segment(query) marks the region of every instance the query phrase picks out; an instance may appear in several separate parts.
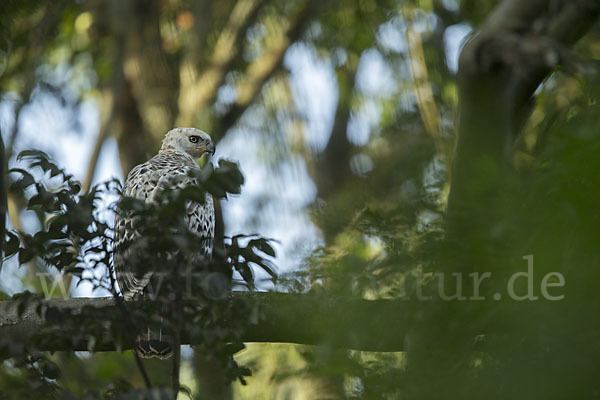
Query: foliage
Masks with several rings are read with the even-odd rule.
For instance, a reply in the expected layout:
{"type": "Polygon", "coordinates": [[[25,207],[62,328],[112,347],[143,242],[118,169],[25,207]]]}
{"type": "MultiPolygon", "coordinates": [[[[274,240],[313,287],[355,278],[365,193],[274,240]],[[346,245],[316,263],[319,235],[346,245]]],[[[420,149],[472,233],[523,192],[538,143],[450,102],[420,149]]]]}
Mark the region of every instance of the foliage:
{"type": "MultiPolygon", "coordinates": [[[[195,177],[200,184],[179,189],[166,189],[153,204],[126,197],[119,202],[119,210],[112,204],[108,210],[133,217],[144,239],[145,253],[136,263],[142,273],[152,264],[157,271],[169,271],[168,276],[154,294],[156,300],[135,309],[119,299],[112,265],[113,229],[106,220],[110,217],[98,205],[107,193],[120,193],[120,184],[114,181],[95,186],[87,193],[80,193],[80,184],[49,160],[43,152],[30,150],[20,153],[17,159],[28,161],[28,170],[16,168],[9,172],[21,175],[12,185],[11,190],[23,192],[28,198],[28,209],[35,210],[46,222],[43,229],[32,235],[22,232],[7,233],[6,256],[18,255],[20,265],[38,258],[64,275],[70,274],[111,292],[122,312],[116,314],[91,306],[80,310],[47,306],[40,295],[25,292],[12,297],[20,311],[36,303],[36,313],[44,316],[50,325],[36,333],[31,345],[27,347],[3,340],[3,359],[13,362],[15,368],[23,368],[30,376],[22,390],[35,390],[41,394],[65,390],[55,383],[60,373],[58,366],[44,355],[35,351],[36,346],[44,348],[47,343],[61,343],[64,349],[74,348],[77,343],[86,342],[89,351],[104,347],[107,340],[120,348],[133,342],[138,326],[153,326],[160,320],[173,330],[186,332],[188,340],[201,345],[208,356],[220,360],[230,380],[242,379],[251,371],[237,365],[232,356],[244,346],[238,339],[245,326],[258,322],[258,311],[229,298],[233,272],[238,271],[243,284],[251,290],[254,286],[254,274],[250,265],[261,267],[275,278],[275,273],[267,257],[274,257],[275,253],[268,240],[255,235],[240,235],[227,239],[222,248],[216,248],[210,260],[194,260],[193,255],[199,251],[202,242],[185,227],[183,219],[188,201],[204,202],[205,193],[209,192],[218,199],[230,193],[239,193],[243,178],[236,164],[222,159],[217,168],[208,163],[195,177]],[[34,178],[32,172],[38,168],[53,186],[34,178]],[[165,305],[173,304],[172,293],[180,300],[180,310],[169,307],[165,314],[165,305]],[[148,320],[153,315],[161,315],[158,320],[148,320]]],[[[113,385],[103,396],[123,398],[123,389],[113,385]]],[[[128,394],[130,399],[152,395],[139,390],[128,394]]]]}
{"type": "MultiPolygon", "coordinates": [[[[301,268],[279,277],[277,289],[373,299],[401,299],[440,293],[438,273],[463,273],[463,290],[473,289],[468,273],[491,272],[494,279],[484,281],[480,291],[487,301],[425,301],[418,303],[403,354],[350,352],[326,346],[277,350],[267,345],[254,352],[255,390],[247,398],[270,395],[333,398],[590,398],[600,393],[594,373],[600,353],[597,343],[598,263],[598,76],[599,32],[596,26],[574,48],[549,40],[548,60],[559,56],[561,65],[538,87],[531,103],[514,112],[531,115],[507,150],[512,155],[502,170],[490,161],[471,168],[492,195],[474,197],[468,207],[470,214],[450,231],[447,216],[452,162],[464,156],[455,153],[459,101],[455,59],[465,33],[482,25],[501,1],[483,0],[392,1],[388,0],[287,1],[258,0],[188,1],[105,0],[56,2],[4,1],[0,13],[0,87],[17,124],[6,133],[9,155],[16,149],[27,106],[51,97],[70,111],[67,126],[78,125],[75,115],[84,99],[96,98],[103,115],[94,155],[110,137],[116,139],[124,172],[151,155],[165,131],[176,125],[196,126],[225,141],[242,137],[243,155],[256,151],[256,166],[270,170],[259,195],[249,200],[244,217],[256,232],[268,218],[283,226],[287,195],[300,190],[297,170],[311,175],[297,214],[308,215],[319,233],[320,245],[305,258],[306,237],[297,244],[301,268]],[[505,292],[509,277],[526,269],[525,255],[533,255],[537,296],[544,274],[559,272],[567,283],[555,291],[566,296],[564,301],[494,301],[492,295],[505,292]],[[325,80],[327,94],[314,89],[325,80]],[[330,111],[324,103],[329,96],[335,103],[330,111]]],[[[24,157],[43,169],[56,184],[49,190],[29,169],[14,170],[11,199],[17,208],[31,206],[44,226],[33,233],[9,233],[8,251],[43,272],[50,266],[79,275],[99,287],[112,288],[109,274],[91,273],[110,266],[106,244],[113,237],[104,215],[95,208],[101,195],[119,189],[115,181],[80,194],[75,181],[32,151],[24,157]]],[[[61,387],[79,395],[89,388],[107,396],[141,387],[131,354],[82,357],[66,354],[41,359],[34,350],[3,343],[2,351],[14,360],[0,368],[0,391],[8,386],[20,395],[34,382],[40,393],[56,393],[61,387]],[[43,371],[52,361],[65,373],[55,382],[43,371]]],[[[197,178],[201,187],[165,194],[173,208],[166,209],[126,199],[123,204],[142,221],[160,254],[166,256],[172,247],[187,251],[198,245],[175,224],[187,198],[202,199],[205,190],[219,197],[238,192],[241,176],[234,165],[224,164],[212,171],[208,165],[197,178]]],[[[256,315],[250,310],[238,320],[219,299],[222,289],[195,300],[209,308],[185,310],[192,334],[213,345],[234,376],[244,374],[234,365],[225,341],[236,342],[237,330],[256,315]],[[236,324],[223,328],[220,318],[225,316],[236,324]]],[[[227,239],[210,264],[197,267],[205,271],[226,272],[226,281],[253,289],[255,277],[249,263],[275,277],[267,256],[274,254],[268,242],[257,236],[237,235],[227,239]]],[[[98,315],[93,309],[78,317],[56,309],[50,313],[60,325],[72,321],[106,330],[128,340],[121,315],[98,315]]],[[[515,104],[509,103],[472,117],[480,120],[479,146],[489,146],[491,126],[485,122],[515,104]]],[[[548,21],[542,19],[532,26],[522,26],[533,50],[548,21]]],[[[549,1],[549,12],[567,3],[575,7],[595,2],[549,1]]],[[[475,102],[488,101],[509,85],[479,95],[475,102]]],[[[91,183],[96,163],[92,154],[85,184],[91,183]]],[[[446,294],[456,293],[456,280],[442,284],[446,294]]],[[[528,289],[524,278],[515,288],[520,294],[528,289]]],[[[22,294],[19,301],[37,301],[36,295],[22,294]]],[[[77,325],[63,337],[78,339],[77,325]]],[[[502,54],[509,59],[518,55],[516,50],[502,54]]],[[[92,346],[101,347],[103,338],[99,335],[92,346]]],[[[151,379],[166,386],[157,372],[151,379]]]]}

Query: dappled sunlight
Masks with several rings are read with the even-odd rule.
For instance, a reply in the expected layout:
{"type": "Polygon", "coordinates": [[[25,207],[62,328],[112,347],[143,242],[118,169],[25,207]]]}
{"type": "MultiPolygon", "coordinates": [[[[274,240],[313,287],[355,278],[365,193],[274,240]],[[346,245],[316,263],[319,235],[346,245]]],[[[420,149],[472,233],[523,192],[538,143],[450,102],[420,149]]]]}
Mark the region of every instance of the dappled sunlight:
{"type": "Polygon", "coordinates": [[[597,22],[600,8],[595,2],[560,0],[402,1],[227,0],[209,1],[84,0],[56,2],[9,1],[0,14],[3,38],[0,48],[0,131],[4,152],[0,204],[7,207],[0,274],[0,398],[68,398],[347,399],[531,399],[588,398],[600,393],[595,373],[600,350],[597,340],[598,269],[599,115],[598,111],[600,38],[597,22]],[[176,127],[194,127],[177,136],[156,159],[166,133],[176,127]],[[168,342],[173,358],[143,359],[144,354],[168,357],[158,344],[168,342]]]}

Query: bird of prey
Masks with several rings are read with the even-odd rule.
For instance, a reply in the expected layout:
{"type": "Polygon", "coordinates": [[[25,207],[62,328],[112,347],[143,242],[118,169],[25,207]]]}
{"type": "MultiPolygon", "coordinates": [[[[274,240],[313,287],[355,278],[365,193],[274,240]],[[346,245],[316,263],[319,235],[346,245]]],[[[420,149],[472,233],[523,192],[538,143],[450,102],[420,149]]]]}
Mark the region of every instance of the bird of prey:
{"type": "MultiPolygon", "coordinates": [[[[146,162],[134,167],[128,175],[123,188],[123,195],[151,202],[155,201],[160,192],[175,185],[180,188],[197,183],[189,174],[190,170],[199,169],[196,160],[206,153],[214,154],[215,145],[208,134],[195,128],[176,128],[169,131],[165,136],[158,154],[146,162]]],[[[156,271],[142,271],[135,267],[135,262],[141,251],[152,251],[144,248],[140,233],[135,230],[135,221],[125,216],[117,216],[115,223],[115,234],[113,262],[120,290],[125,300],[139,300],[148,294],[148,287],[156,271]]],[[[215,219],[212,196],[206,192],[204,204],[189,202],[186,207],[185,222],[188,229],[202,240],[202,249],[199,257],[210,257],[214,237],[215,219]]],[[[148,329],[137,337],[135,349],[141,357],[169,358],[174,350],[171,336],[163,333],[161,328],[160,333],[148,329]]]]}

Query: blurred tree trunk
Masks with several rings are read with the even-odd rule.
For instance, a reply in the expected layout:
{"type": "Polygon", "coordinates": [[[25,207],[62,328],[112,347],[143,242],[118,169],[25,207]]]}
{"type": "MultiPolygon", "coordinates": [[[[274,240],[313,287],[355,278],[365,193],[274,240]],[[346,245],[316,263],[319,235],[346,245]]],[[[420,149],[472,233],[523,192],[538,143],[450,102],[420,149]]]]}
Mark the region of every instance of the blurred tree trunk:
{"type": "Polygon", "coordinates": [[[194,349],[193,367],[197,380],[199,398],[215,400],[228,400],[233,399],[233,389],[231,384],[226,380],[225,373],[221,365],[218,361],[206,357],[202,351],[200,346],[194,349]]]}
{"type": "Polygon", "coordinates": [[[7,168],[7,161],[5,158],[5,151],[4,142],[2,137],[0,134],[0,270],[1,270],[4,257],[4,245],[6,226],[7,200],[6,174],[7,168]]]}
{"type": "Polygon", "coordinates": [[[327,199],[335,193],[351,178],[350,161],[352,147],[347,136],[347,129],[352,107],[351,103],[355,85],[355,79],[358,66],[358,55],[351,54],[347,64],[337,69],[338,103],[335,114],[334,121],[329,140],[323,153],[319,155],[313,173],[313,178],[316,183],[319,197],[327,199]]]}
{"type": "MultiPolygon", "coordinates": [[[[334,121],[329,140],[323,152],[314,156],[314,161],[308,163],[311,176],[317,187],[317,199],[326,207],[331,206],[335,207],[335,199],[353,177],[350,167],[350,160],[353,147],[348,139],[347,130],[352,108],[352,98],[354,94],[358,64],[358,58],[357,54],[350,54],[346,63],[336,70],[338,93],[338,102],[335,113],[334,121]]],[[[311,384],[319,394],[319,398],[330,399],[340,399],[345,398],[344,377],[341,373],[337,375],[314,375],[311,380],[311,384]]],[[[345,361],[348,353],[344,350],[333,348],[324,349],[316,348],[311,350],[316,360],[326,357],[326,362],[332,365],[345,361]]],[[[344,289],[336,279],[327,279],[322,283],[325,290],[332,293],[343,293],[344,289]]],[[[320,225],[326,244],[332,244],[339,232],[327,226],[320,225]]]]}
{"type": "MultiPolygon", "coordinates": [[[[146,160],[155,153],[159,137],[153,135],[148,129],[153,124],[145,124],[138,99],[144,97],[143,90],[148,89],[147,98],[153,97],[152,82],[145,85],[140,75],[146,76],[138,70],[144,70],[147,64],[134,56],[144,52],[144,47],[162,48],[160,40],[156,38],[156,29],[145,29],[131,22],[140,19],[146,23],[159,21],[148,21],[153,14],[151,10],[147,11],[138,3],[138,7],[134,7],[134,2],[126,2],[115,0],[107,2],[97,2],[91,7],[96,25],[97,39],[105,46],[106,54],[110,55],[110,63],[111,73],[106,82],[102,82],[104,92],[103,115],[100,137],[89,163],[86,184],[91,183],[91,177],[103,142],[109,134],[117,139],[122,169],[125,175],[136,165],[146,160]],[[139,37],[145,31],[152,32],[154,40],[144,45],[144,39],[139,37]]],[[[152,66],[158,64],[162,61],[148,60],[147,65],[152,66]]],[[[162,122],[158,128],[166,128],[166,122],[162,122]]],[[[152,0],[148,4],[150,8],[156,6],[152,0]]],[[[156,56],[156,51],[148,53],[156,56]]],[[[156,128],[153,132],[158,135],[156,128]]],[[[172,87],[173,92],[177,87],[172,87]]]]}
{"type": "MultiPolygon", "coordinates": [[[[440,260],[446,273],[468,273],[476,271],[500,271],[510,260],[498,260],[494,255],[510,253],[500,250],[506,245],[509,233],[501,223],[504,216],[498,214],[510,197],[514,141],[529,113],[534,91],[558,63],[564,62],[565,46],[570,46],[590,28],[598,14],[598,5],[583,1],[578,2],[538,0],[532,1],[506,0],[497,5],[477,33],[465,46],[460,56],[458,77],[460,105],[458,139],[452,172],[452,183],[447,212],[447,243],[452,258],[440,260]]],[[[476,335],[482,331],[492,309],[489,302],[433,301],[423,302],[423,312],[407,338],[409,392],[413,398],[504,398],[499,383],[487,382],[488,387],[480,381],[476,371],[477,347],[476,335]]],[[[472,280],[464,280],[463,293],[473,293],[472,280]]],[[[507,362],[506,355],[500,354],[497,362],[507,362]]],[[[531,352],[532,361],[537,356],[531,352]]],[[[515,381],[525,377],[514,377],[515,381]]]]}
{"type": "Polygon", "coordinates": [[[163,44],[166,39],[161,36],[160,26],[161,2],[157,0],[135,0],[126,3],[131,7],[132,19],[123,21],[129,26],[128,30],[123,69],[127,80],[131,86],[131,92],[136,101],[138,110],[144,125],[145,131],[150,133],[154,142],[160,141],[168,130],[172,129],[177,113],[177,96],[179,85],[176,60],[167,54],[163,44]]]}

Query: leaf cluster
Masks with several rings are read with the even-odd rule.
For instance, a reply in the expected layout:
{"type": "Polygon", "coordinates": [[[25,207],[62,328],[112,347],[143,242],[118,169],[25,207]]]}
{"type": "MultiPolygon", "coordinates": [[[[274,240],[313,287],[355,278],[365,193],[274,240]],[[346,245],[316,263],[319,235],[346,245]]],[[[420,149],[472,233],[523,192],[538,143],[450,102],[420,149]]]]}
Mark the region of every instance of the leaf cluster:
{"type": "MultiPolygon", "coordinates": [[[[121,185],[115,180],[94,186],[86,193],[81,193],[81,185],[40,151],[30,150],[21,153],[17,160],[27,162],[27,169],[16,168],[9,171],[17,176],[10,190],[27,198],[27,209],[35,211],[45,223],[39,231],[32,234],[19,231],[8,232],[5,242],[7,257],[17,255],[19,264],[41,261],[46,267],[55,267],[60,274],[77,276],[80,282],[91,282],[94,287],[107,289],[117,301],[119,312],[114,314],[93,306],[80,309],[68,307],[49,307],[40,294],[20,293],[13,298],[20,314],[33,306],[37,314],[45,318],[47,325],[37,333],[27,347],[6,341],[2,345],[3,359],[13,360],[15,369],[25,368],[50,390],[61,389],[54,381],[60,372],[48,358],[30,358],[36,349],[51,345],[73,350],[85,342],[90,352],[113,345],[120,349],[131,346],[139,326],[161,328],[180,333],[183,340],[200,345],[204,353],[222,362],[229,380],[242,379],[251,372],[234,361],[233,354],[244,347],[240,340],[242,330],[250,323],[257,324],[260,318],[259,311],[228,295],[234,284],[241,285],[251,290],[255,287],[253,268],[262,268],[275,280],[277,272],[268,258],[276,255],[269,240],[257,235],[239,235],[223,240],[223,246],[216,246],[210,258],[202,252],[210,238],[200,238],[188,230],[185,218],[190,202],[204,203],[207,192],[217,199],[240,193],[244,178],[236,163],[222,160],[216,168],[210,164],[186,177],[188,185],[174,185],[162,191],[152,203],[124,197],[117,203],[102,209],[102,203],[106,195],[121,195],[121,185]],[[133,270],[142,274],[149,271],[157,272],[150,284],[150,296],[134,307],[119,296],[112,257],[115,233],[111,221],[117,214],[133,222],[132,228],[139,233],[135,240],[124,244],[124,249],[137,249],[133,270]],[[35,179],[36,171],[41,173],[41,179],[35,179]]],[[[116,399],[131,388],[114,387],[103,394],[116,399]]],[[[129,392],[128,398],[141,398],[141,392],[129,392]]]]}

